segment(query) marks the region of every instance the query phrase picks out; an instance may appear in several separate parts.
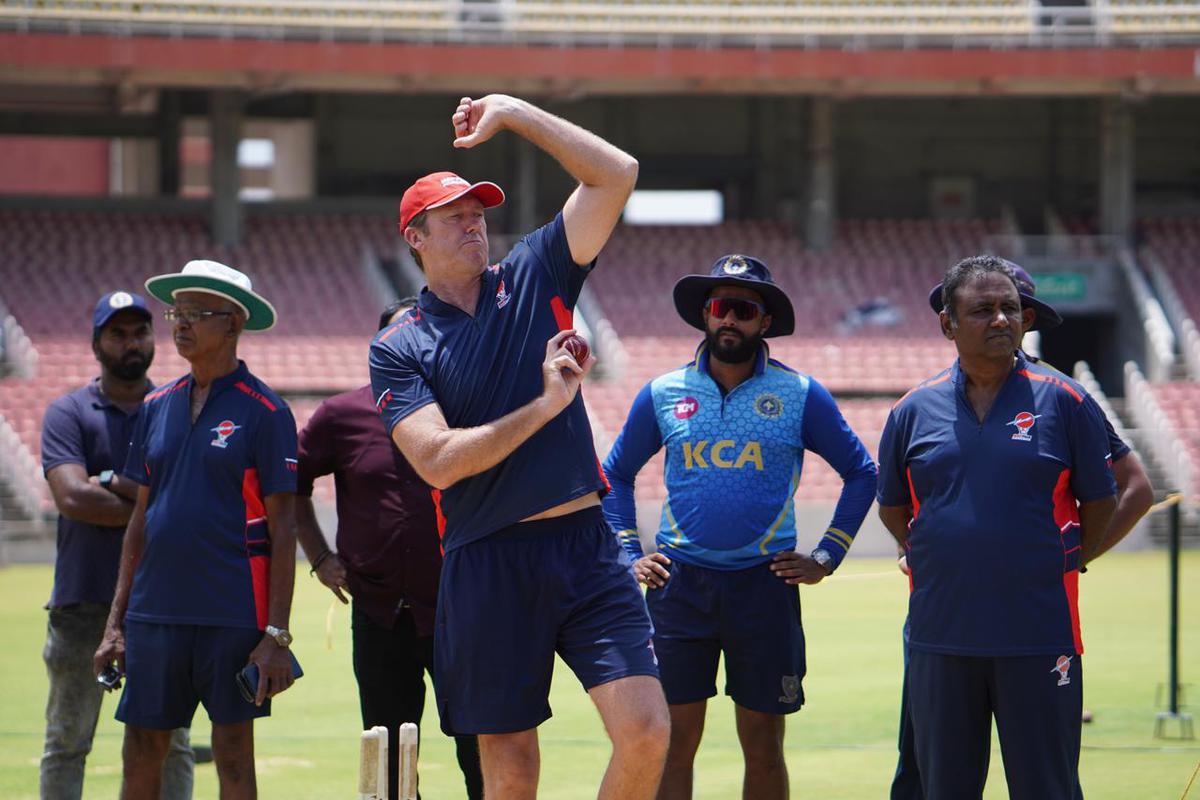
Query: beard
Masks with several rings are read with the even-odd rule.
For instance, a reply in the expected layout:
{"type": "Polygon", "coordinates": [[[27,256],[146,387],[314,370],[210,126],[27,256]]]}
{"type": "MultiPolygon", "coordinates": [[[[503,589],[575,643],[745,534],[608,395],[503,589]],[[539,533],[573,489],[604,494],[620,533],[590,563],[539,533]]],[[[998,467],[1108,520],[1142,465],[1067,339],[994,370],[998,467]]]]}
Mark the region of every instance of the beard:
{"type": "Polygon", "coordinates": [[[148,353],[130,353],[121,358],[112,358],[102,353],[99,360],[103,366],[117,379],[130,382],[144,378],[153,360],[153,350],[148,353]]]}
{"type": "Polygon", "coordinates": [[[726,327],[720,328],[716,331],[706,331],[706,342],[711,356],[719,361],[729,364],[740,364],[754,359],[760,350],[763,338],[761,333],[746,337],[738,330],[726,327]],[[726,333],[733,334],[737,339],[736,343],[728,344],[723,342],[721,336],[726,333]]]}

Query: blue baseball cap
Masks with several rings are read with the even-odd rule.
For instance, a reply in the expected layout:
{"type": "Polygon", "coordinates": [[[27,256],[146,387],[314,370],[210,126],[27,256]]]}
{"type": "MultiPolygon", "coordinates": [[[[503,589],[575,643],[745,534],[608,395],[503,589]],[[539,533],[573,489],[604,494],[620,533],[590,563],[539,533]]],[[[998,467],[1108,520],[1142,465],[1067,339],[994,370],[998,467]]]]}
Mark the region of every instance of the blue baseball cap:
{"type": "Polygon", "coordinates": [[[128,310],[140,313],[148,320],[152,319],[152,314],[145,299],[141,295],[121,290],[104,294],[98,301],[95,307],[93,317],[93,333],[97,332],[105,326],[116,313],[128,310]]]}

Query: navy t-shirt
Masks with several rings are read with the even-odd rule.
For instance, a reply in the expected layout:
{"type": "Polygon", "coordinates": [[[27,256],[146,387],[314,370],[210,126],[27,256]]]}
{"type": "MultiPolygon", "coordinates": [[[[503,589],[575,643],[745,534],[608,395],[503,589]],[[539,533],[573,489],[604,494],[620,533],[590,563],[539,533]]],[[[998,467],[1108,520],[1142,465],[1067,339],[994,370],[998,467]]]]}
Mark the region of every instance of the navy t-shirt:
{"type": "Polygon", "coordinates": [[[918,650],[956,655],[1005,656],[1083,653],[1077,604],[1080,538],[1077,502],[1088,502],[1115,495],[1105,418],[1093,399],[1076,383],[1053,370],[1018,356],[1016,364],[982,424],[965,396],[965,377],[957,364],[902,397],[889,415],[880,445],[878,499],[882,506],[912,506],[908,559],[911,569],[910,646],[918,650]]]}
{"type": "MultiPolygon", "coordinates": [[[[88,476],[98,475],[108,469],[120,471],[125,462],[132,431],[138,414],[127,414],[100,391],[98,381],[94,380],[89,384],[54,401],[44,413],[42,436],[42,464],[44,474],[62,464],[73,463],[83,466],[88,476]]],[[[108,527],[76,521],[60,514],[57,525],[57,547],[54,582],[49,607],[53,608],[82,603],[110,604],[112,600],[118,571],[124,526],[108,527]]]]}
{"type": "MultiPolygon", "coordinates": [[[[542,366],[546,344],[558,331],[572,327],[573,310],[585,278],[594,265],[578,266],[571,257],[561,213],[553,221],[524,237],[501,262],[486,269],[481,276],[480,293],[474,317],[442,301],[426,287],[421,293],[418,305],[377,336],[370,349],[370,371],[374,396],[389,435],[399,421],[424,406],[437,402],[451,428],[467,428],[491,422],[531,402],[543,392],[542,366]]],[[[465,479],[434,495],[442,518],[443,547],[448,551],[479,539],[531,515],[607,487],[596,456],[581,392],[571,404],[495,467],[465,479]]]]}
{"type": "Polygon", "coordinates": [[[297,438],[294,417],[281,399],[241,363],[233,373],[213,381],[205,404],[194,425],[191,420],[190,393],[195,380],[189,374],[148,395],[132,437],[124,476],[150,488],[145,525],[145,547],[133,584],[126,618],[144,622],[207,625],[263,629],[268,621],[270,545],[264,498],[272,494],[296,492],[297,438]]]}

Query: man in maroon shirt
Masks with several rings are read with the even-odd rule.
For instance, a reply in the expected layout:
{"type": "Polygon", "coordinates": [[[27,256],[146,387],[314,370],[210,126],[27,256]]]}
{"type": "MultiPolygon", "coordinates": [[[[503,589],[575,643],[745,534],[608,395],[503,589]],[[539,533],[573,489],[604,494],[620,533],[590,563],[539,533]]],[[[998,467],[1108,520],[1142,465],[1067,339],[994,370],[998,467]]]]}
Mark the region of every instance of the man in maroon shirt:
{"type": "MultiPolygon", "coordinates": [[[[425,699],[424,671],[432,672],[434,617],[442,558],[435,510],[430,490],[389,440],[368,385],[327,399],[320,405],[299,435],[297,535],[317,577],[345,604],[344,588],[353,597],[352,616],[353,665],[359,688],[363,727],[385,725],[389,732],[389,797],[398,797],[398,726],[405,722],[420,723],[425,699]],[[317,521],[311,498],[314,478],[332,473],[335,477],[337,517],[336,552],[329,549],[317,521]]],[[[482,778],[475,736],[457,736],[457,756],[471,800],[482,798],[482,778]]],[[[386,308],[379,322],[382,330],[417,302],[408,297],[386,308]]]]}

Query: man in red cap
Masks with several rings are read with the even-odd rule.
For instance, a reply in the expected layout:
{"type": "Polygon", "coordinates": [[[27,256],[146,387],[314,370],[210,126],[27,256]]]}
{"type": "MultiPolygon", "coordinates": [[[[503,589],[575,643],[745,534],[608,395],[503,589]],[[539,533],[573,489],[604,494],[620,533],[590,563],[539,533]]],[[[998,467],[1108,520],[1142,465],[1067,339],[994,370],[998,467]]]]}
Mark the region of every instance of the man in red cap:
{"type": "Polygon", "coordinates": [[[429,280],[415,307],[377,336],[370,353],[373,396],[394,442],[433,491],[445,550],[435,629],[435,687],[443,729],[449,734],[478,734],[487,798],[534,798],[540,769],[537,726],[550,716],[548,694],[556,651],[591,695],[614,746],[599,797],[649,800],[657,791],[667,747],[669,720],[654,655],[649,617],[629,565],[600,511],[600,496],[609,489],[598,464],[579,386],[596,359],[579,362],[561,345],[572,331],[573,307],[635,184],[638,166],[634,158],[588,132],[512,96],[490,95],[478,100],[463,98],[452,117],[456,147],[471,148],[508,129],[547,152],[579,183],[555,219],[527,235],[499,263],[489,266],[485,209],[504,202],[500,188],[439,171],[417,181],[402,197],[400,229],[429,280]]]}

